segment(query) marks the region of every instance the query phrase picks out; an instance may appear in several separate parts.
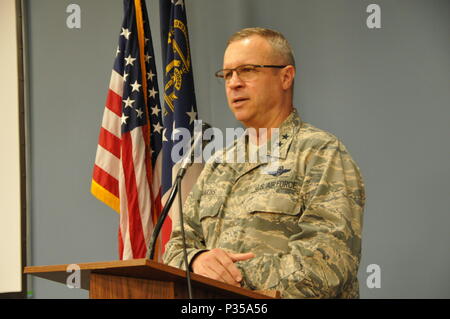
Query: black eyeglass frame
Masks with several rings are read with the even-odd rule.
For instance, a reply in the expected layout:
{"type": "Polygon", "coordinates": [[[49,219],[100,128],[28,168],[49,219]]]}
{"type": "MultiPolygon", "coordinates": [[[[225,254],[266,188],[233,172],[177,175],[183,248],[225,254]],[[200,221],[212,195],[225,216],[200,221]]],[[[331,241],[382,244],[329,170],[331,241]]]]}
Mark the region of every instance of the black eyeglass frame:
{"type": "Polygon", "coordinates": [[[223,81],[228,81],[223,74],[224,71],[231,71],[231,74],[233,74],[233,72],[237,72],[238,77],[239,77],[239,73],[237,70],[240,68],[247,66],[249,66],[257,68],[276,68],[281,69],[286,67],[290,64],[286,65],[264,65],[248,64],[244,64],[232,69],[221,69],[215,72],[215,76],[218,78],[225,80],[223,81]],[[222,75],[220,74],[222,71],[222,75]]]}

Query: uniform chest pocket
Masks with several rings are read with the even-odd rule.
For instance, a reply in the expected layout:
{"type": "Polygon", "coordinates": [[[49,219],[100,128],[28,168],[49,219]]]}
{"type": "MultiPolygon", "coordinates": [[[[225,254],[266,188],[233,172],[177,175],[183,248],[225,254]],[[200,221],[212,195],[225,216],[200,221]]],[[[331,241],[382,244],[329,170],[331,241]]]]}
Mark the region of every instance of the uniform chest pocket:
{"type": "Polygon", "coordinates": [[[293,194],[288,194],[273,192],[259,192],[251,195],[245,203],[245,215],[247,219],[247,228],[250,237],[254,237],[261,238],[262,242],[271,243],[270,247],[275,248],[279,251],[288,251],[288,246],[289,238],[300,231],[299,224],[302,212],[302,202],[299,195],[293,194]]]}

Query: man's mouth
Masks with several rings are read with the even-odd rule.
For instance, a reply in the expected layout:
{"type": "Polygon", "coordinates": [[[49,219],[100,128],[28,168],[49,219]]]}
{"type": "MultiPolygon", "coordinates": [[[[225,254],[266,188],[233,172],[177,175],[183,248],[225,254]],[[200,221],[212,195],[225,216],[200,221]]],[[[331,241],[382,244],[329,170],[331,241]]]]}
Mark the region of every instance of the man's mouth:
{"type": "Polygon", "coordinates": [[[243,104],[245,102],[249,100],[248,98],[240,97],[238,98],[234,98],[232,101],[232,105],[235,106],[239,106],[243,104]]]}

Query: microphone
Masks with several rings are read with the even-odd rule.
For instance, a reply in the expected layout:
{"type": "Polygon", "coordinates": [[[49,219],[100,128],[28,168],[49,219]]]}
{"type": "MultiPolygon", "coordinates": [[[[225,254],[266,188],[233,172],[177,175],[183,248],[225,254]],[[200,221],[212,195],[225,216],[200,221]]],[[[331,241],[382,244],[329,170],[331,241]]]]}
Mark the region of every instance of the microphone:
{"type": "MultiPolygon", "coordinates": [[[[203,142],[203,135],[205,131],[212,127],[207,123],[202,123],[201,127],[201,131],[198,131],[196,135],[194,132],[194,136],[191,139],[191,144],[190,142],[191,147],[190,149],[182,161],[181,160],[179,171],[178,169],[177,178],[178,178],[182,179],[184,176],[187,170],[192,164],[193,163],[195,158],[196,152],[195,152],[201,144],[201,148],[202,150],[205,146],[203,142]]],[[[195,128],[194,131],[195,133],[195,128]]]]}

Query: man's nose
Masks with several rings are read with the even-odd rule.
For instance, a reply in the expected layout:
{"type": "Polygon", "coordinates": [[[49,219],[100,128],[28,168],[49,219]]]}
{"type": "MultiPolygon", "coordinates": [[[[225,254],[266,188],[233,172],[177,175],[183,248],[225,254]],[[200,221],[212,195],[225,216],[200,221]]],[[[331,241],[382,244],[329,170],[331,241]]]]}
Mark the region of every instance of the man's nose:
{"type": "Polygon", "coordinates": [[[242,87],[244,83],[240,78],[235,70],[232,74],[231,78],[227,81],[227,85],[228,87],[233,89],[234,88],[242,87]]]}

